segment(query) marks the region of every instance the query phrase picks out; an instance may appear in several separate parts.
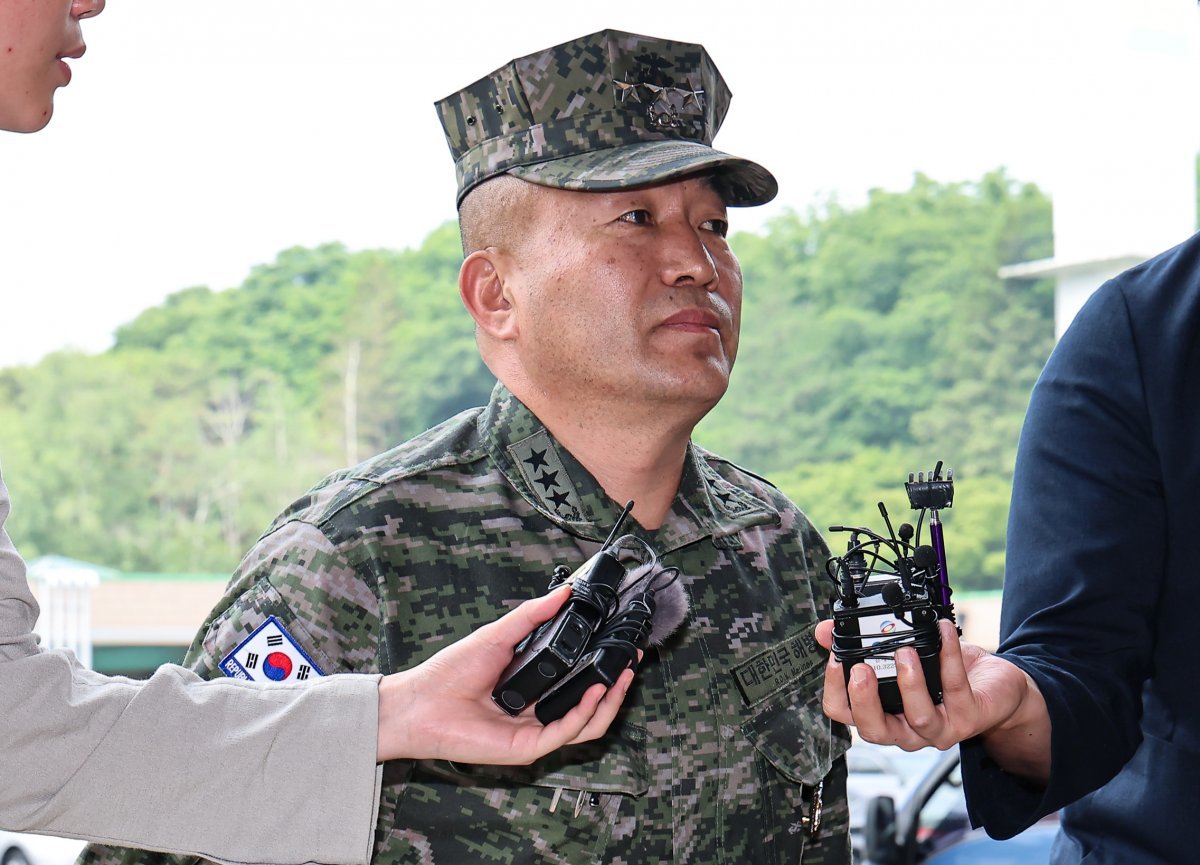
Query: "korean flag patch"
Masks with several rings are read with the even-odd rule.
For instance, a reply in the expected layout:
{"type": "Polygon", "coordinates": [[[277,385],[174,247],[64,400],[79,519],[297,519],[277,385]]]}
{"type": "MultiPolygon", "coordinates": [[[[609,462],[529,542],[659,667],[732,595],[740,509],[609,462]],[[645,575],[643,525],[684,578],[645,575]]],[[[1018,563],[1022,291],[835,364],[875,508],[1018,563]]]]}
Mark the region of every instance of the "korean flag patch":
{"type": "Polygon", "coordinates": [[[220,667],[228,677],[256,681],[279,682],[298,681],[325,676],[322,672],[275,617],[271,616],[245,639],[239,646],[221,661],[220,667]]]}

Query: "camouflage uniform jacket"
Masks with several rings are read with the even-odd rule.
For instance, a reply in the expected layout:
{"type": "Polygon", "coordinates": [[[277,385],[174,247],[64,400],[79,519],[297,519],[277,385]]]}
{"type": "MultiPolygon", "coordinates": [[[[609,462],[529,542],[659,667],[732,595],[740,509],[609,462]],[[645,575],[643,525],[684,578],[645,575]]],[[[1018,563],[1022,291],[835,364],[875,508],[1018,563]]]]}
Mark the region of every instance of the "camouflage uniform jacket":
{"type": "MultiPolygon", "coordinates": [[[[814,623],[829,612],[832,588],[822,573],[827,548],[808,520],[774,487],[693,445],[688,451],[680,490],[662,528],[649,533],[627,523],[683,574],[692,611],[682,630],[644,660],[619,718],[603,741],[565,748],[528,767],[472,766],[431,761],[387,763],[374,852],[375,865],[399,863],[849,863],[844,753],[849,735],[824,717],[820,703],[824,660],[812,637],[814,623]],[[822,783],[819,833],[810,832],[815,788],[822,783]]],[[[247,557],[189,654],[189,664],[206,675],[220,675],[218,664],[267,617],[274,614],[324,672],[390,672],[409,668],[525,599],[544,593],[555,564],[577,565],[597,549],[621,511],[589,474],[506,389],[499,385],[486,408],[471,410],[366,463],[329,477],[281,515],[247,557]]],[[[119,855],[97,847],[88,857],[106,865],[119,855]]],[[[130,853],[138,863],[158,855],[130,853]]]]}

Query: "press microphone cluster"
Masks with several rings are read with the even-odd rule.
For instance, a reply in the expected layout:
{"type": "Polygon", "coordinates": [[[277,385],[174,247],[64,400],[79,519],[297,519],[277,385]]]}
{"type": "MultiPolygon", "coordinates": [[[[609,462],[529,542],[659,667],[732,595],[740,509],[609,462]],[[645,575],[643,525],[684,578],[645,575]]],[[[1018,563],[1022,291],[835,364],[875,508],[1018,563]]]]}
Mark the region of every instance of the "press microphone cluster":
{"type": "Polygon", "coordinates": [[[883,502],[877,504],[888,532],[886,536],[863,527],[831,526],[829,531],[851,533],[845,554],[829,558],[827,569],[837,586],[839,596],[834,606],[833,654],[843,663],[847,684],[854,664],[867,663],[875,671],[884,710],[898,714],[904,710],[896,675],[895,652],[904,646],[916,649],[933,703],[941,703],[942,691],[938,661],[941,642],[938,620],[944,618],[955,621],[939,509],[952,507],[954,490],[952,470],[943,475],[940,460],[930,473],[911,474],[905,485],[911,508],[920,512],[917,528],[905,522],[895,531],[883,502]],[[929,514],[930,544],[920,543],[921,525],[929,514]]]}

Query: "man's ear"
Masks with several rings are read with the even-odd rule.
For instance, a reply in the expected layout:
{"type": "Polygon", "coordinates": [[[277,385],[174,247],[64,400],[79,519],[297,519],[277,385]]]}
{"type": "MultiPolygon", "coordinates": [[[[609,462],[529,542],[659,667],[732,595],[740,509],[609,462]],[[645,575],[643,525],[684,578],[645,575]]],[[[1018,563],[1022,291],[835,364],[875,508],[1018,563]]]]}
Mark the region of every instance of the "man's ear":
{"type": "Polygon", "coordinates": [[[516,311],[504,286],[504,275],[507,262],[502,253],[490,247],[472,253],[465,259],[460,269],[459,278],[460,295],[465,306],[481,330],[497,340],[512,340],[517,334],[516,311]]]}

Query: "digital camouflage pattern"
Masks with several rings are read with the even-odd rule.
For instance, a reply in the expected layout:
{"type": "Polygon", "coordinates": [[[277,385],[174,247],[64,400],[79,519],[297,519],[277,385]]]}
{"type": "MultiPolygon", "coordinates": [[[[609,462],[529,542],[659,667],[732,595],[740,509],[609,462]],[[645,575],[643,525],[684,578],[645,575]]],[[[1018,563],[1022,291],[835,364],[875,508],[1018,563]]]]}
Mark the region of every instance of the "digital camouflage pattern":
{"type": "MultiPolygon", "coordinates": [[[[678,567],[692,609],[682,629],[646,656],[619,717],[603,740],[563,749],[527,767],[472,766],[438,761],[394,761],[386,765],[373,859],[375,865],[410,863],[785,863],[843,865],[849,861],[844,728],[831,724],[821,710],[824,657],[813,636],[814,624],[831,613],[833,586],[823,575],[828,549],[806,518],[767,482],[691,445],[673,508],[657,532],[629,528],[659,552],[662,565],[678,567]]],[[[218,677],[220,661],[272,615],[324,672],[392,672],[410,668],[526,599],[544,593],[555,565],[578,566],[598,549],[622,509],[511,393],[498,385],[488,406],[462,414],[394,450],[328,478],[281,515],[246,558],[185,659],[200,674],[218,677]]],[[[514,61],[437,104],[458,171],[459,199],[486,178],[508,172],[538,184],[584,190],[627,188],[706,171],[728,205],[764,204],[777,190],[766,169],[710,147],[729,105],[729,90],[703,47],[605,30],[514,61]]],[[[93,846],[82,855],[84,865],[165,862],[165,855],[93,846]]],[[[236,791],[224,791],[226,807],[271,808],[271,802],[241,802],[236,791]]]]}
{"type": "Polygon", "coordinates": [[[582,191],[635,187],[702,171],[713,172],[714,183],[729,206],[761,205],[774,198],[778,186],[773,176],[758,164],[714,150],[711,145],[729,107],[731,93],[703,46],[605,30],[517,59],[436,104],[456,166],[459,204],[473,187],[492,176],[507,172],[538,184],[582,191]]]}
{"type": "MultiPolygon", "coordinates": [[[[850,737],[820,710],[824,657],[812,637],[814,623],[831,613],[832,585],[824,575],[825,544],[801,512],[768,483],[692,445],[674,506],[661,529],[650,533],[626,524],[680,570],[692,610],[684,626],[657,651],[648,653],[618,719],[604,740],[563,749],[528,767],[471,766],[437,761],[387,763],[374,854],[375,865],[406,863],[748,863],[842,865],[849,862],[844,753],[850,737]],[[813,798],[822,782],[820,831],[812,833],[813,798]]],[[[463,413],[404,445],[325,480],[280,516],[245,560],[190,651],[187,663],[205,676],[219,676],[218,662],[269,616],[274,614],[325,672],[391,672],[413,666],[524,600],[544,593],[555,565],[576,566],[596,551],[622,509],[506,388],[498,385],[488,406],[463,413]]],[[[165,862],[170,856],[92,846],[83,855],[85,865],[165,862]]],[[[224,806],[270,808],[270,803],[239,802],[236,791],[225,791],[224,806]]]]}

